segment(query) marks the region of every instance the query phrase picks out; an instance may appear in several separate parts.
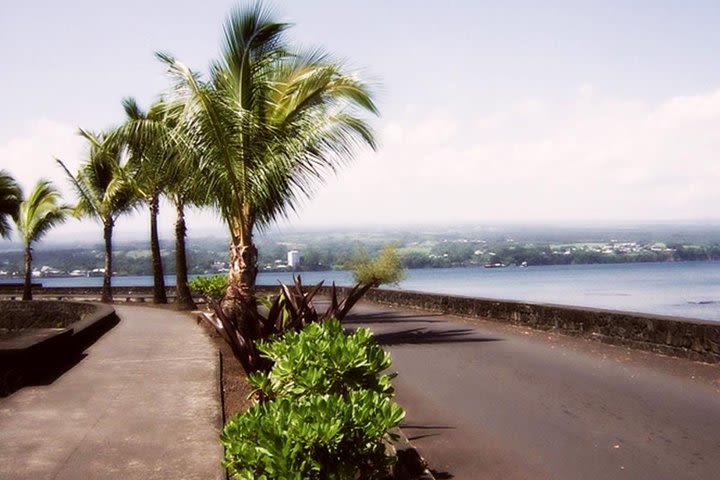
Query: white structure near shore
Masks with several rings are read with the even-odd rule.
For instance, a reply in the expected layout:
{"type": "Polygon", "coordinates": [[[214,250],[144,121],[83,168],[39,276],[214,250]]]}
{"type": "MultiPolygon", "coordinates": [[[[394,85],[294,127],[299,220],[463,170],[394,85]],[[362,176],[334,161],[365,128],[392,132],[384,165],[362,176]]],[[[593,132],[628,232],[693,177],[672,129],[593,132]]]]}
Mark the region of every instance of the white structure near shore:
{"type": "Polygon", "coordinates": [[[299,266],[301,258],[300,252],[296,250],[292,250],[287,252],[287,264],[289,268],[295,268],[299,266]]]}

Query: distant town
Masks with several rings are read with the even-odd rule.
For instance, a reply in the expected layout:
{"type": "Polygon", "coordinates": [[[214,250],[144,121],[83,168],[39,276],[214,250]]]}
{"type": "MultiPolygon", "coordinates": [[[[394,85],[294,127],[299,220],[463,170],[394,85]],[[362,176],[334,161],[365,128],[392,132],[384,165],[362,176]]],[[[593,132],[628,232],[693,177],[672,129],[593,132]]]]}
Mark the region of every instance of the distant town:
{"type": "MultiPolygon", "coordinates": [[[[430,229],[420,232],[395,231],[275,233],[257,238],[260,271],[316,271],[345,269],[361,251],[373,256],[386,244],[394,244],[406,268],[484,267],[489,268],[529,267],[542,265],[720,260],[720,228],[689,227],[662,227],[639,229],[572,229],[525,228],[483,229],[476,228],[430,229]]],[[[102,276],[103,255],[101,245],[41,245],[34,252],[36,267],[33,272],[34,278],[93,276],[102,276]]],[[[227,240],[220,238],[190,239],[188,245],[190,274],[227,273],[227,240]]],[[[144,242],[118,242],[114,249],[114,273],[121,275],[148,275],[152,273],[149,246],[144,242]]],[[[19,277],[22,271],[22,252],[20,247],[10,246],[0,251],[0,278],[19,277]]],[[[174,273],[174,251],[172,242],[166,241],[161,243],[166,274],[174,273]]]]}

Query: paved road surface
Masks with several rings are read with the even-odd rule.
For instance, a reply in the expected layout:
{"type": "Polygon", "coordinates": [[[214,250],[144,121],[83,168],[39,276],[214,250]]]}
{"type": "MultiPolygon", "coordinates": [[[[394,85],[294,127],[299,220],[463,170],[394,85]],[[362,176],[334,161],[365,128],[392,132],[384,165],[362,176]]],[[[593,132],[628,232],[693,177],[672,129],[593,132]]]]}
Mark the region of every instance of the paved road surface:
{"type": "Polygon", "coordinates": [[[65,479],[69,480],[114,479],[188,479],[207,480],[224,478],[220,465],[222,450],[218,440],[220,408],[217,392],[217,351],[190,316],[156,308],[117,306],[121,322],[86,351],[86,357],[51,384],[26,387],[0,400],[0,479],[65,479]]]}
{"type": "Polygon", "coordinates": [[[393,355],[398,401],[408,410],[404,430],[430,463],[438,478],[475,479],[553,479],[711,480],[720,478],[720,367],[686,361],[490,322],[474,321],[401,310],[366,303],[359,305],[346,324],[373,328],[377,338],[393,355]]]}

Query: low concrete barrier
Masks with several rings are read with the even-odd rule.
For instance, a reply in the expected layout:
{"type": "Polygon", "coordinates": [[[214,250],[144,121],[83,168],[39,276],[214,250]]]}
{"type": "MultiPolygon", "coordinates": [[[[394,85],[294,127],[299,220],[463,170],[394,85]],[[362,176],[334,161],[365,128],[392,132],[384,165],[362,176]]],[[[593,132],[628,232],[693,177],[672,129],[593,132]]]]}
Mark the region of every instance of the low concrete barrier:
{"type": "MultiPolygon", "coordinates": [[[[365,299],[378,303],[474,318],[480,318],[583,337],[608,343],[709,363],[720,363],[720,323],[699,320],[598,309],[499,300],[386,289],[373,289],[366,294],[365,299]]],[[[325,288],[323,293],[328,293],[330,288],[325,288]]]]}
{"type": "Polygon", "coordinates": [[[0,396],[7,395],[35,377],[43,377],[60,368],[66,363],[71,361],[119,321],[114,309],[110,305],[73,302],[43,301],[22,302],[16,301],[0,301],[0,331],[5,332],[0,337],[0,396]]]}

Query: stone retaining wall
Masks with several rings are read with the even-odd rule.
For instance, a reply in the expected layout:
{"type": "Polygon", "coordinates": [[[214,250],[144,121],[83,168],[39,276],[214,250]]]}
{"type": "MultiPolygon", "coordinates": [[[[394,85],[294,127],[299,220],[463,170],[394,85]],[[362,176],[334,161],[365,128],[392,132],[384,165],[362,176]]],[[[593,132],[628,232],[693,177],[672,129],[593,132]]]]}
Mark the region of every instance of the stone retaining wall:
{"type": "Polygon", "coordinates": [[[96,307],[90,304],[70,302],[38,301],[29,302],[5,301],[0,300],[0,329],[14,330],[24,328],[63,328],[79,320],[88,314],[95,311],[96,307]]]}
{"type": "Polygon", "coordinates": [[[720,363],[720,323],[697,320],[596,309],[507,301],[385,289],[373,289],[368,292],[365,299],[378,303],[475,318],[480,318],[583,337],[605,342],[708,363],[720,363]]]}

